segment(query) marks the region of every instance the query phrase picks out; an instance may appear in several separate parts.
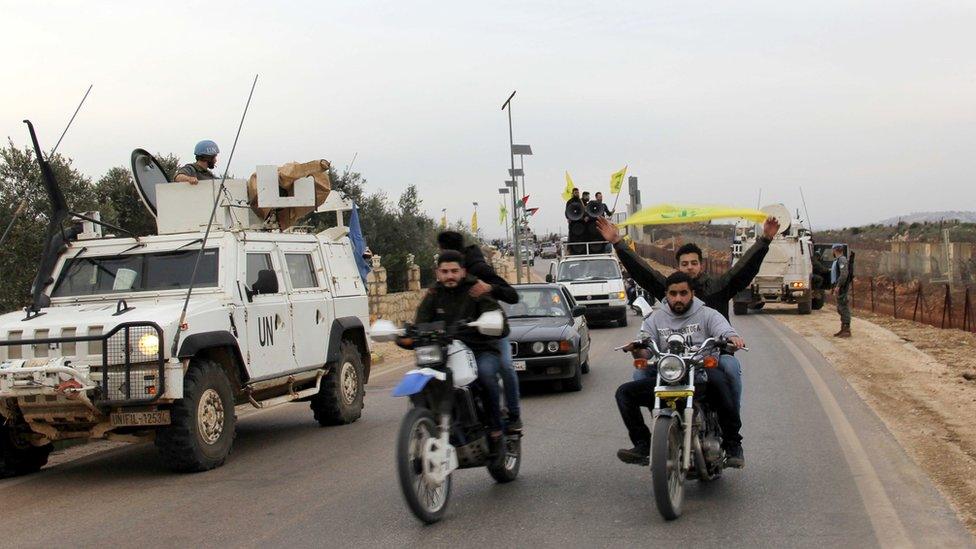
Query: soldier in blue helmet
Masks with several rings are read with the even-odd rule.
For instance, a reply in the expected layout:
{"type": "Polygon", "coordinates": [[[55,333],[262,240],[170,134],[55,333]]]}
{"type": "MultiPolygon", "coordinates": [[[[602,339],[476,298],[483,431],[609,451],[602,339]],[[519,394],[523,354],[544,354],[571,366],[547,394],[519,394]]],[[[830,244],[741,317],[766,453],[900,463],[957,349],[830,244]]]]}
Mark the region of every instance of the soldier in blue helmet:
{"type": "Polygon", "coordinates": [[[175,182],[185,182],[195,186],[201,180],[211,180],[217,178],[211,170],[216,166],[216,158],[219,153],[219,149],[216,143],[210,140],[204,140],[197,143],[194,149],[194,153],[196,161],[185,165],[177,170],[175,178],[175,182]]]}

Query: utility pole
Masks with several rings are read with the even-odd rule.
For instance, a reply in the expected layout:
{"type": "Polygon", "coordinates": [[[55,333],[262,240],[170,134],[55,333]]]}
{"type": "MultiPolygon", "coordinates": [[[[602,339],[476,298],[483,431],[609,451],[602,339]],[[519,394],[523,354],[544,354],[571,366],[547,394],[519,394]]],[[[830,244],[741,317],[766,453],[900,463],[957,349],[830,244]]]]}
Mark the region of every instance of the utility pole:
{"type": "MultiPolygon", "coordinates": [[[[512,189],[512,199],[513,207],[512,211],[513,229],[513,256],[515,261],[516,275],[516,283],[522,283],[521,264],[521,252],[519,244],[519,231],[517,201],[516,195],[518,190],[518,184],[513,175],[512,180],[513,185],[510,185],[512,189]]],[[[517,92],[514,90],[504,103],[501,109],[506,110],[507,108],[510,142],[510,151],[511,173],[515,172],[513,142],[513,134],[511,108],[511,101],[517,92]]]]}

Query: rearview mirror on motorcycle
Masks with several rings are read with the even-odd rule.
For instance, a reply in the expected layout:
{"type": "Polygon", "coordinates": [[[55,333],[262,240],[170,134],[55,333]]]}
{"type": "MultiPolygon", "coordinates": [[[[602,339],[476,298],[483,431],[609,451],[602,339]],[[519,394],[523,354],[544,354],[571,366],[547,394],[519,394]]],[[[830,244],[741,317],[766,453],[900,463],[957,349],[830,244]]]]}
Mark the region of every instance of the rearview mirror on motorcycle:
{"type": "Polygon", "coordinates": [[[651,304],[642,296],[641,296],[634,300],[633,305],[639,309],[642,317],[645,318],[649,316],[653,311],[651,304]]]}
{"type": "Polygon", "coordinates": [[[504,333],[505,321],[504,316],[501,310],[495,310],[483,313],[479,318],[472,322],[468,323],[468,327],[475,328],[480,334],[488,336],[499,337],[504,333]]]}
{"type": "Polygon", "coordinates": [[[397,337],[403,336],[405,334],[405,330],[401,328],[397,328],[395,324],[391,321],[383,319],[379,319],[374,322],[370,329],[370,337],[373,341],[380,342],[386,342],[395,341],[397,337]]]}

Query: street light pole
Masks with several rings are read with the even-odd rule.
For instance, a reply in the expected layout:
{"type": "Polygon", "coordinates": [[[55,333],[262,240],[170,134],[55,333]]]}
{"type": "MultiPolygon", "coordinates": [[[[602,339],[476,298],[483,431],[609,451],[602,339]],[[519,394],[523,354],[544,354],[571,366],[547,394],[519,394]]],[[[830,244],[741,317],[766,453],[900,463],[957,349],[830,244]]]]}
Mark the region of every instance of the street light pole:
{"type": "MultiPolygon", "coordinates": [[[[513,248],[516,271],[516,282],[520,284],[522,280],[521,271],[521,251],[519,245],[519,236],[518,215],[516,197],[518,186],[517,181],[512,189],[513,207],[512,215],[513,223],[513,248]]],[[[514,90],[504,103],[501,110],[508,110],[508,119],[510,139],[510,153],[511,169],[514,174],[515,170],[513,144],[513,133],[511,109],[511,101],[516,93],[514,90]]]]}

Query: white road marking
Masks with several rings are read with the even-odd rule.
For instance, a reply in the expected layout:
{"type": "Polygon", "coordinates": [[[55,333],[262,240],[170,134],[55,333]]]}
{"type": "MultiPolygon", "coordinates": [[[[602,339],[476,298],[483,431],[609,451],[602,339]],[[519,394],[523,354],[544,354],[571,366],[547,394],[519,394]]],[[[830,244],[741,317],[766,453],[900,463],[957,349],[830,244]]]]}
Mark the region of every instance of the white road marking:
{"type": "Polygon", "coordinates": [[[758,320],[773,331],[778,331],[781,335],[780,340],[794,357],[811,384],[818,399],[827,415],[852,474],[857,488],[861,496],[877,540],[881,547],[914,547],[886,492],[883,484],[868,457],[855,431],[825,382],[811,362],[790,338],[790,334],[778,323],[757,315],[758,320]]]}

